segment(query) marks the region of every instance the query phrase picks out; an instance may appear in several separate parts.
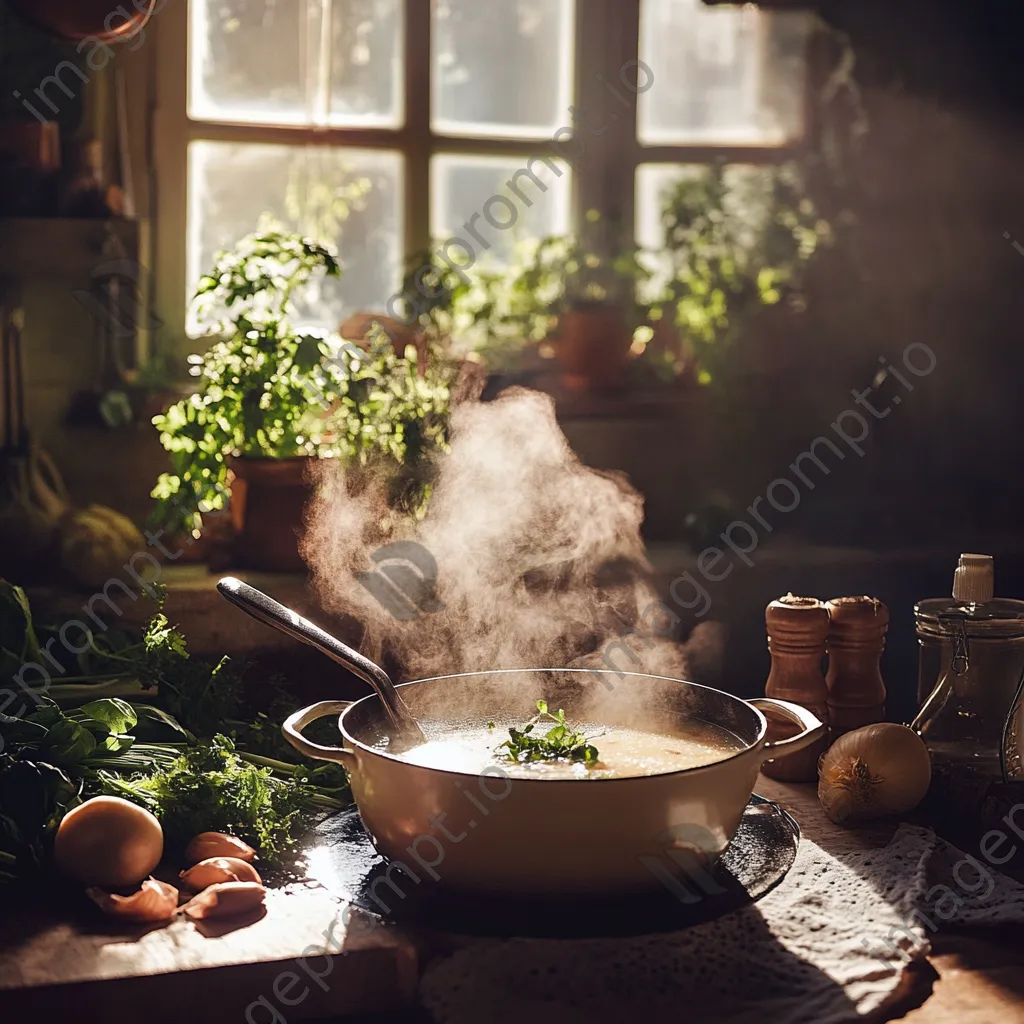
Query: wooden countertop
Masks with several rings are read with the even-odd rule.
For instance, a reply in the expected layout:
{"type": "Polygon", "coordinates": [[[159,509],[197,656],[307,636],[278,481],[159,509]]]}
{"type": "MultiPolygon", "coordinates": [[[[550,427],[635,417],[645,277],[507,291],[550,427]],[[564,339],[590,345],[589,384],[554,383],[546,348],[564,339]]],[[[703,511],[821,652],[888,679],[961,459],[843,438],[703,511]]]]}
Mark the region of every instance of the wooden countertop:
{"type": "MultiPolygon", "coordinates": [[[[414,1005],[419,966],[435,946],[434,939],[384,927],[368,928],[363,917],[347,914],[345,905],[322,887],[295,885],[272,891],[264,915],[227,927],[203,927],[181,920],[167,927],[126,931],[100,919],[79,893],[53,899],[41,910],[39,893],[7,893],[0,921],[0,999],[4,1018],[24,1024],[65,1016],[72,1008],[77,1021],[107,1020],[113,1005],[120,1021],[150,1024],[242,1020],[255,1002],[264,1004],[252,1011],[252,1020],[338,1018],[372,1012],[386,1015],[374,1020],[422,1021],[414,1005]]],[[[935,935],[933,956],[909,974],[896,1002],[878,1020],[901,1020],[917,1024],[1024,1024],[1024,933],[1019,928],[935,935]]],[[[813,788],[760,779],[757,791],[789,808],[807,836],[825,848],[840,830],[821,815],[813,788]]],[[[858,832],[865,847],[885,845],[892,827],[858,832]]]]}
{"type": "Polygon", "coordinates": [[[66,1017],[72,1008],[74,1019],[85,1022],[109,1020],[113,1005],[124,1024],[182,1024],[242,1020],[255,1002],[265,1007],[251,1011],[253,1020],[271,1020],[274,1007],[288,1020],[393,1010],[414,1001],[418,972],[417,947],[405,936],[385,926],[372,927],[364,915],[348,912],[346,905],[319,886],[298,884],[270,890],[265,911],[232,921],[191,922],[180,917],[165,927],[125,926],[103,919],[80,892],[6,893],[0,925],[0,1019],[29,1024],[66,1017]]]}

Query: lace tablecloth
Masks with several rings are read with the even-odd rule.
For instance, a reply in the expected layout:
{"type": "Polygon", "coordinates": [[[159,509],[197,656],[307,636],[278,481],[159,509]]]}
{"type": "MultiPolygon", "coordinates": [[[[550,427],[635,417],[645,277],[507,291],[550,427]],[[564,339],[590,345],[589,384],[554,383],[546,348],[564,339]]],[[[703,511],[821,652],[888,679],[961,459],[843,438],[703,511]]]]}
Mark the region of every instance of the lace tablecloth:
{"type": "Polygon", "coordinates": [[[925,829],[903,824],[884,848],[866,849],[855,833],[830,832],[827,848],[805,834],[795,864],[782,884],[758,903],[722,919],[673,934],[633,938],[562,941],[526,939],[479,941],[431,964],[422,979],[420,997],[438,1024],[518,1024],[529,1020],[570,1024],[602,1024],[713,1021],[717,1024],[836,1024],[876,1011],[892,998],[908,965],[930,951],[929,937],[939,928],[1024,921],[1024,887],[997,872],[979,853],[968,856],[925,829]]]}

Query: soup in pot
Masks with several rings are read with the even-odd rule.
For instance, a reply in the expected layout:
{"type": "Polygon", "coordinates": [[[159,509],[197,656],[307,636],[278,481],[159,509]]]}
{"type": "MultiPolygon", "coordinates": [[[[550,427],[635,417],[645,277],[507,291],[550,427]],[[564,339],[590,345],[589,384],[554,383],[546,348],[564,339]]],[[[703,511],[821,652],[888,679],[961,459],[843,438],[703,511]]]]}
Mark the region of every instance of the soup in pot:
{"type": "Polygon", "coordinates": [[[524,762],[511,759],[502,743],[509,738],[509,722],[456,726],[451,722],[426,720],[419,721],[428,741],[397,754],[402,760],[419,766],[457,772],[478,774],[488,767],[498,767],[511,778],[555,780],[625,778],[669,773],[707,765],[727,758],[743,749],[746,744],[725,729],[705,723],[693,722],[662,732],[590,723],[575,725],[597,749],[598,758],[590,763],[561,759],[524,762]]]}

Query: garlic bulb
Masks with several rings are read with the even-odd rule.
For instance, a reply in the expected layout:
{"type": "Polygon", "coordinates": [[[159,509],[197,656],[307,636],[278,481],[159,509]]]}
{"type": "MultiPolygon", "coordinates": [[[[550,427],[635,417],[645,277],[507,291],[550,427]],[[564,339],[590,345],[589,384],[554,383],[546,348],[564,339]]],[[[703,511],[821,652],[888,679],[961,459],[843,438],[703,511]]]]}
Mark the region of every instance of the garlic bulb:
{"type": "Polygon", "coordinates": [[[833,822],[845,824],[909,811],[918,805],[927,793],[931,778],[931,765],[928,750],[918,735],[906,726],[879,722],[842,735],[820,759],[818,794],[822,808],[833,822]]]}

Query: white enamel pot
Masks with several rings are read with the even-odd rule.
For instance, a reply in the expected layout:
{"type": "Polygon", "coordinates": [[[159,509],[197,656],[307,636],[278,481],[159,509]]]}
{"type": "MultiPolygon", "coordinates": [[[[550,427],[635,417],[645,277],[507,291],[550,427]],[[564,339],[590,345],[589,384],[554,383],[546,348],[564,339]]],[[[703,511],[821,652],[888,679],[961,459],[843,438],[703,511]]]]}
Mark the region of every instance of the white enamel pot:
{"type": "Polygon", "coordinates": [[[376,694],[357,701],[321,701],[290,716],[283,726],[285,737],[304,755],[345,765],[361,818],[378,852],[418,881],[469,891],[566,895],[654,889],[664,868],[680,875],[706,870],[723,852],[734,835],[764,762],[819,742],[827,729],[813,714],[794,704],[771,699],[744,700],[714,689],[667,677],[602,671],[545,669],[486,672],[439,677],[400,685],[402,697],[416,718],[479,724],[493,717],[531,718],[539,697],[578,720],[656,731],[670,720],[706,722],[728,730],[744,744],[736,753],[711,765],[643,777],[563,780],[510,778],[497,766],[479,775],[414,765],[386,751],[387,719],[376,694]],[[306,739],[301,731],[313,721],[337,715],[342,746],[325,746],[306,739]],[[769,743],[764,708],[796,724],[802,730],[791,738],[769,743]]]}

